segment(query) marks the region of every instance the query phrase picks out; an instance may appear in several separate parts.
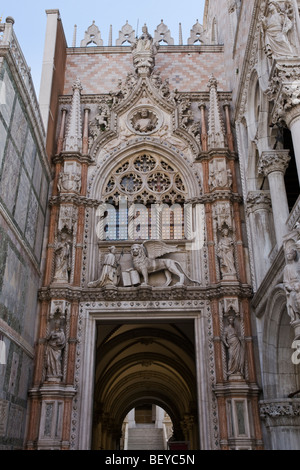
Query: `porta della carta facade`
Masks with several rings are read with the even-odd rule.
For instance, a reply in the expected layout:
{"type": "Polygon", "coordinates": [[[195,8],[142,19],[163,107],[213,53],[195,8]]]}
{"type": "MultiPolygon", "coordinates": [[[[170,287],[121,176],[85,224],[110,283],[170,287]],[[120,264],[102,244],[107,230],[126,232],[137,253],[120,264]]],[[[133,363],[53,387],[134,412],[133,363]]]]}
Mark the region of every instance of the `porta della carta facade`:
{"type": "Polygon", "coordinates": [[[94,21],[78,45],[75,31],[72,46],[67,46],[59,10],[47,10],[46,37],[39,104],[35,98],[29,71],[14,33],[12,17],[0,25],[0,241],[1,245],[0,294],[0,360],[0,449],[107,450],[128,449],[128,430],[133,409],[136,423],[150,409],[162,409],[169,430],[167,446],[181,445],[192,450],[300,449],[300,375],[297,345],[300,338],[300,215],[299,186],[300,164],[300,21],[298,0],[277,1],[253,0],[206,0],[203,25],[196,21],[185,42],[180,31],[176,41],[163,20],[152,33],[145,24],[138,34],[126,21],[113,45],[112,30],[106,46],[94,21]]]}

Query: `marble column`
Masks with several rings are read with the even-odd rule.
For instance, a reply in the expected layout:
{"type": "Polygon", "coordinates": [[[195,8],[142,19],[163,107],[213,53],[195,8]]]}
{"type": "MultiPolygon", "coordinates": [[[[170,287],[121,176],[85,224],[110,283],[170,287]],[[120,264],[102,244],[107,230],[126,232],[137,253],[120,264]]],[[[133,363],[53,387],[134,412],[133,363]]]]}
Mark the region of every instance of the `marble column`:
{"type": "Polygon", "coordinates": [[[270,266],[270,262],[267,260],[272,249],[274,242],[273,228],[271,222],[271,211],[272,213],[271,199],[269,191],[252,191],[248,193],[247,200],[247,213],[249,220],[251,235],[254,242],[252,246],[254,261],[256,284],[259,286],[270,266]],[[266,262],[261,263],[261,259],[266,262]]]}
{"type": "Polygon", "coordinates": [[[272,205],[276,239],[278,248],[281,246],[283,238],[287,231],[286,222],[289,215],[289,210],[284,178],[284,175],[290,161],[289,150],[271,150],[262,152],[259,163],[259,172],[268,177],[272,205]]]}
{"type": "Polygon", "coordinates": [[[293,143],[295,158],[297,168],[299,184],[300,182],[300,105],[293,107],[287,114],[285,118],[287,125],[291,131],[293,143]]]}

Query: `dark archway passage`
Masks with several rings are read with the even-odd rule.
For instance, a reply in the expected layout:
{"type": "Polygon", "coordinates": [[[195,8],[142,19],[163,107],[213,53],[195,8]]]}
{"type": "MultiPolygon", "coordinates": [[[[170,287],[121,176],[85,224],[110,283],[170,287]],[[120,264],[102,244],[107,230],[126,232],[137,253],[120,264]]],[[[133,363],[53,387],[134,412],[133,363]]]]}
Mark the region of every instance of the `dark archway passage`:
{"type": "Polygon", "coordinates": [[[122,435],[122,424],[127,414],[134,408],[147,404],[156,405],[164,409],[172,421],[173,425],[173,439],[181,441],[189,441],[191,449],[197,449],[199,440],[198,430],[197,394],[194,337],[194,325],[192,321],[170,323],[150,322],[145,323],[110,323],[98,322],[97,327],[97,341],[94,404],[93,449],[113,450],[119,448],[122,435]]]}

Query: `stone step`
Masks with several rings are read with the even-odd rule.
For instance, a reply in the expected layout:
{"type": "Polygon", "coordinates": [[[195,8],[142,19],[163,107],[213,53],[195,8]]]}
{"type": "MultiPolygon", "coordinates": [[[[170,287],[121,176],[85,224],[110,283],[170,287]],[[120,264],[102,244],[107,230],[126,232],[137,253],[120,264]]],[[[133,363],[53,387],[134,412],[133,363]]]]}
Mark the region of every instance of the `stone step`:
{"type": "Polygon", "coordinates": [[[163,434],[163,430],[158,428],[151,428],[147,427],[143,428],[139,427],[140,428],[129,428],[128,433],[128,450],[164,450],[163,434]]]}

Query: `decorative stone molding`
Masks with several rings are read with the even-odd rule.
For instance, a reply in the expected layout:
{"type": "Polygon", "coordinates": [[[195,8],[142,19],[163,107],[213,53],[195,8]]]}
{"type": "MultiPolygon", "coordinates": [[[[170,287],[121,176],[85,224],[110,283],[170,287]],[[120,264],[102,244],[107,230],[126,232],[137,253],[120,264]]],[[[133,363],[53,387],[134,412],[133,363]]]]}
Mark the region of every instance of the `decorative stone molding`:
{"type": "Polygon", "coordinates": [[[133,302],[132,306],[136,305],[141,306],[140,301],[154,303],[148,306],[164,308],[173,308],[177,305],[178,307],[186,305],[192,307],[196,301],[202,301],[225,297],[252,298],[252,290],[250,286],[237,284],[228,286],[220,282],[216,286],[210,287],[194,287],[186,286],[182,287],[154,288],[153,287],[147,288],[141,287],[126,288],[122,287],[93,289],[89,288],[74,288],[70,286],[63,286],[53,285],[49,288],[41,288],[39,291],[39,299],[48,301],[52,299],[64,298],[69,301],[78,300],[82,302],[107,302],[107,306],[112,305],[108,302],[113,302],[115,308],[120,308],[123,302],[133,302]],[[186,304],[181,304],[181,302],[189,302],[186,304]]]}
{"type": "Polygon", "coordinates": [[[288,150],[271,150],[262,152],[259,163],[258,167],[259,169],[259,173],[267,176],[271,173],[276,171],[284,174],[287,168],[291,158],[289,155],[290,151],[288,150]]]}
{"type": "Polygon", "coordinates": [[[259,402],[260,417],[266,421],[267,427],[288,426],[300,426],[300,399],[275,399],[268,401],[263,401],[259,402]]]}

